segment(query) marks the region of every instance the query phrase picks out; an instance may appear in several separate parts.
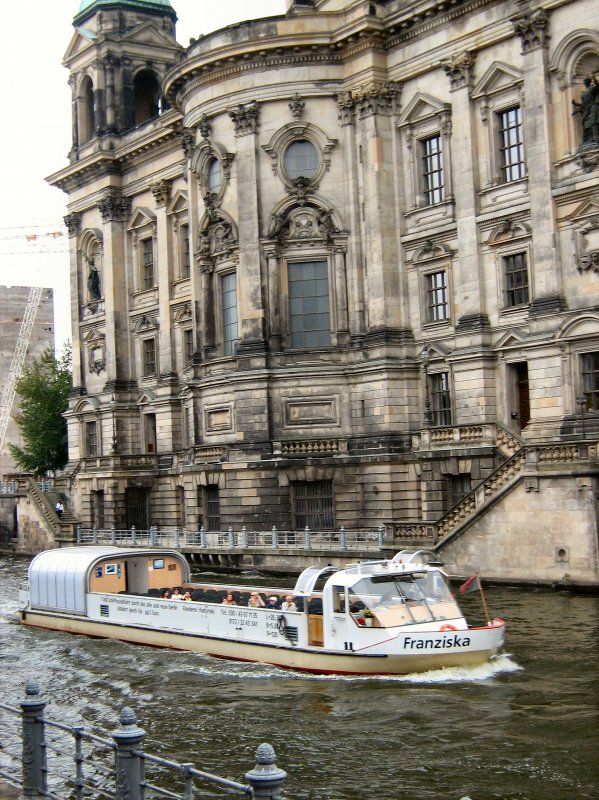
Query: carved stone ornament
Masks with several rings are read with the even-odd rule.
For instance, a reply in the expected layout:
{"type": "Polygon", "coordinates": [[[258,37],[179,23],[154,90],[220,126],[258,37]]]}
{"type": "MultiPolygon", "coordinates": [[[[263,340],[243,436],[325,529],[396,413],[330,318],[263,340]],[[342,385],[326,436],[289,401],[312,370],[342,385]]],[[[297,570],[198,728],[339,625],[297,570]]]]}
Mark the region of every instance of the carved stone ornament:
{"type": "Polygon", "coordinates": [[[210,137],[212,129],[208,117],[204,114],[199,121],[198,128],[203,139],[207,139],[210,137]]]}
{"type": "Polygon", "coordinates": [[[171,186],[171,182],[163,179],[150,185],[157,207],[164,207],[170,200],[171,186]]]}
{"type": "Polygon", "coordinates": [[[181,144],[186,159],[191,159],[195,151],[196,143],[195,130],[188,128],[184,128],[181,134],[181,144]]]}
{"type": "Polygon", "coordinates": [[[599,217],[592,217],[585,225],[577,230],[575,234],[576,258],[576,268],[579,273],[590,272],[599,273],[599,217]]]}
{"type": "Polygon", "coordinates": [[[228,113],[234,124],[235,135],[240,136],[257,133],[259,124],[259,106],[255,101],[246,105],[241,104],[228,113]]]}
{"type": "Polygon", "coordinates": [[[273,215],[269,227],[268,238],[283,243],[284,241],[319,240],[325,239],[330,241],[339,231],[333,219],[333,210],[314,207],[301,207],[286,214],[282,213],[273,215]]]}
{"type": "Polygon", "coordinates": [[[447,61],[442,63],[443,68],[449,79],[450,83],[450,90],[454,91],[465,87],[469,89],[472,84],[474,72],[473,69],[476,59],[476,54],[469,51],[466,51],[455,55],[447,61]]]}
{"type": "Polygon", "coordinates": [[[81,226],[81,214],[77,213],[73,213],[66,215],[63,219],[68,232],[69,237],[76,236],[80,232],[81,226]]]}
{"type": "Polygon", "coordinates": [[[288,105],[291,111],[292,116],[296,119],[300,119],[302,117],[305,106],[305,102],[302,100],[300,95],[297,92],[292,98],[288,105]]]}
{"type": "Polygon", "coordinates": [[[529,13],[526,13],[511,20],[514,27],[515,32],[520,36],[522,44],[522,52],[526,54],[541,47],[545,47],[548,43],[549,39],[548,26],[549,28],[549,16],[544,9],[537,9],[529,13]]]}
{"type": "Polygon", "coordinates": [[[99,374],[106,369],[105,340],[105,335],[92,329],[84,338],[87,351],[87,355],[88,369],[91,374],[99,374]]]}
{"type": "Polygon", "coordinates": [[[112,191],[99,201],[98,206],[103,222],[117,221],[121,222],[126,220],[130,213],[131,202],[129,198],[124,197],[120,192],[112,191]]]}
{"type": "Polygon", "coordinates": [[[310,180],[304,176],[300,176],[291,182],[291,187],[287,190],[289,195],[293,197],[300,206],[305,205],[308,196],[312,190],[312,184],[310,180]]]}
{"type": "Polygon", "coordinates": [[[396,112],[399,106],[402,84],[394,81],[382,82],[372,81],[336,97],[342,124],[349,124],[352,120],[355,113],[362,119],[378,114],[390,114],[396,112]]]}

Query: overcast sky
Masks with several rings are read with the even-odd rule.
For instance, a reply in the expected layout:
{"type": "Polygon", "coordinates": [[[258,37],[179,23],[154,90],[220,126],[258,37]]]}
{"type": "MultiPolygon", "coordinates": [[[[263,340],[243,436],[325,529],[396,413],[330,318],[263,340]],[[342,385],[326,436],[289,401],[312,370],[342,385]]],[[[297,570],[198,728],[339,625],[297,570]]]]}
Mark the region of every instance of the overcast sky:
{"type": "MultiPolygon", "coordinates": [[[[0,29],[0,72],[3,76],[3,122],[1,134],[0,163],[3,190],[0,194],[0,302],[2,302],[2,285],[40,285],[55,288],[56,333],[59,344],[71,335],[68,323],[68,257],[65,238],[51,236],[63,228],[66,194],[46,184],[45,177],[67,165],[67,154],[71,146],[71,112],[67,70],[60,64],[73,32],[72,21],[80,6],[80,0],[21,0],[2,4],[3,23],[0,29]]],[[[178,15],[177,40],[186,46],[191,38],[242,20],[285,13],[286,0],[170,0],[178,15]]]]}

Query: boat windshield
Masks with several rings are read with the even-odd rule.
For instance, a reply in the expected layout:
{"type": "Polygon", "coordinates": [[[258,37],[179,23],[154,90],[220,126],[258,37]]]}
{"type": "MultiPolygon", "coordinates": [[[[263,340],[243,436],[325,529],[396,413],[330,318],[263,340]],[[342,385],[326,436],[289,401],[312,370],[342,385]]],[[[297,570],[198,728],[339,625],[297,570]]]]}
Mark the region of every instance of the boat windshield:
{"type": "Polygon", "coordinates": [[[374,619],[374,624],[385,627],[446,618],[456,616],[459,612],[443,574],[435,570],[401,575],[364,577],[349,590],[350,610],[360,625],[362,618],[374,619]]]}

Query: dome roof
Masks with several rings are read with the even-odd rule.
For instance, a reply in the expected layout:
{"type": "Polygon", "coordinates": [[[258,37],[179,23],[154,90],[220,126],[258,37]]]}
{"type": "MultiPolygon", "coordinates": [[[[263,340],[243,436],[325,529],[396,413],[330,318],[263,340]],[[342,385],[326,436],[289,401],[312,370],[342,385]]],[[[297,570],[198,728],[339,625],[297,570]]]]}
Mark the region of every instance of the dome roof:
{"type": "Polygon", "coordinates": [[[74,20],[75,23],[79,23],[83,18],[87,18],[94,12],[103,8],[120,8],[134,10],[144,11],[156,14],[166,13],[169,16],[176,16],[175,11],[172,6],[170,0],[81,0],[79,8],[74,20]]]}

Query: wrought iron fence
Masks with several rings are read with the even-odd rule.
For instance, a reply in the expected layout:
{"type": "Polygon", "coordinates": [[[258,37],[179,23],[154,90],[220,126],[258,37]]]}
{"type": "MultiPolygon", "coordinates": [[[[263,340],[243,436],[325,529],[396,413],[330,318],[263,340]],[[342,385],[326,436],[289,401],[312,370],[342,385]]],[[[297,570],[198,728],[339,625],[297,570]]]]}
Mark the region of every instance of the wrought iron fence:
{"type": "Polygon", "coordinates": [[[0,779],[20,789],[23,797],[45,797],[54,800],[82,800],[86,798],[108,798],[112,800],[145,800],[170,797],[174,800],[191,800],[200,787],[207,793],[207,786],[224,794],[264,800],[281,800],[279,790],[288,774],[276,766],[274,748],[265,742],[256,749],[256,765],[244,775],[247,784],[241,783],[197,769],[191,763],[181,763],[152,755],[142,749],[145,732],[139,727],[133,710],[125,707],[120,716],[120,727],[112,733],[110,739],[93,734],[81,726],[71,726],[45,716],[46,701],[40,696],[37,684],[30,680],[25,689],[26,696],[17,707],[0,703],[2,722],[0,737],[0,779]]]}
{"type": "Polygon", "coordinates": [[[183,529],[162,530],[154,526],[147,530],[138,530],[134,526],[128,529],[104,528],[77,528],[77,544],[108,544],[131,547],[142,546],[160,546],[174,548],[194,548],[212,550],[232,550],[293,548],[304,551],[316,550],[341,551],[366,551],[377,552],[385,548],[386,534],[384,526],[374,530],[361,529],[349,531],[342,527],[337,531],[312,531],[307,528],[302,531],[279,531],[274,527],[268,531],[249,531],[244,527],[237,531],[230,528],[225,532],[215,532],[207,531],[202,528],[198,531],[183,529]]]}

